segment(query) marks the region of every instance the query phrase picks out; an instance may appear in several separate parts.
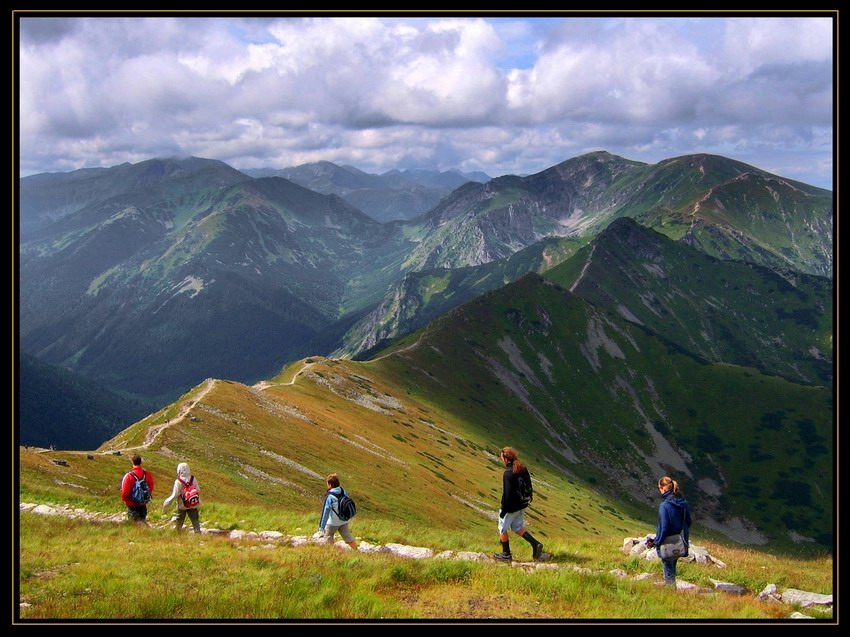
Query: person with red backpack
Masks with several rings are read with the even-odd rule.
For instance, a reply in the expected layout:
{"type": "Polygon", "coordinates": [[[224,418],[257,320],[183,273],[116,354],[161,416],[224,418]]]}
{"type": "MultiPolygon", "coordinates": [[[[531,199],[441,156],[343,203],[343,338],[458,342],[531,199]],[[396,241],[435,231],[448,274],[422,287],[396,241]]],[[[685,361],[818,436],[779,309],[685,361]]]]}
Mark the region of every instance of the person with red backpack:
{"type": "Polygon", "coordinates": [[[198,484],[187,463],[178,463],[177,468],[177,478],[174,483],[172,494],[163,503],[163,513],[167,510],[173,501],[177,501],[177,515],[175,521],[175,530],[179,532],[182,528],[186,516],[188,515],[196,534],[201,533],[198,508],[200,504],[200,492],[198,484]]]}
{"type": "Polygon", "coordinates": [[[121,488],[121,497],[127,509],[129,519],[139,524],[146,524],[147,506],[152,497],[154,488],[154,480],[152,474],[141,467],[142,459],[139,455],[134,455],[132,459],[133,467],[123,478],[121,488]]]}

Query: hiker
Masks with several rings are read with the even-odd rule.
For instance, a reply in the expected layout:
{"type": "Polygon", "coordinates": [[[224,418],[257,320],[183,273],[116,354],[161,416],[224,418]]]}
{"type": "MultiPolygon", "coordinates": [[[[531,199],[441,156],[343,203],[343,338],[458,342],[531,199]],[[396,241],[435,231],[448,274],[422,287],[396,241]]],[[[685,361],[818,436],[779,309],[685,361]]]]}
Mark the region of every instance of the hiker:
{"type": "Polygon", "coordinates": [[[177,514],[175,522],[175,530],[179,532],[182,528],[187,514],[193,526],[194,533],[201,534],[198,509],[200,505],[200,490],[196,478],[192,475],[188,463],[182,462],[177,465],[177,477],[174,482],[172,493],[163,503],[162,509],[165,513],[173,501],[177,501],[177,514]]]}
{"type": "MultiPolygon", "coordinates": [[[[656,535],[647,539],[647,547],[652,548],[664,543],[666,537],[681,534],[684,539],[685,545],[684,558],[688,553],[687,548],[689,544],[689,528],[691,524],[691,515],[687,502],[680,494],[678,482],[665,475],[658,482],[658,488],[661,494],[662,500],[659,507],[656,535]]],[[[679,557],[661,559],[663,575],[665,585],[676,586],[676,567],[679,557]]]]}
{"type": "Polygon", "coordinates": [[[512,557],[509,540],[508,529],[512,530],[532,545],[533,551],[532,555],[534,560],[540,560],[543,553],[543,544],[535,539],[524,527],[524,511],[528,504],[520,494],[519,485],[520,478],[527,481],[530,486],[530,478],[528,470],[518,458],[517,451],[511,447],[505,447],[501,450],[500,459],[506,467],[503,476],[503,490],[498,524],[499,538],[503,551],[492,556],[497,560],[511,561],[512,557]]]}
{"type": "Polygon", "coordinates": [[[339,498],[347,494],[341,486],[337,474],[331,473],[326,477],[327,490],[323,502],[323,509],[318,529],[323,532],[324,541],[329,544],[333,543],[334,532],[338,531],[345,542],[353,549],[357,550],[357,544],[349,529],[348,521],[340,519],[339,512],[339,498]]]}
{"type": "Polygon", "coordinates": [[[122,481],[121,494],[123,502],[127,506],[128,518],[138,524],[146,524],[147,510],[147,504],[152,497],[154,489],[154,480],[152,474],[142,468],[142,458],[138,455],[134,455],[132,459],[133,468],[124,477],[122,481]]]}

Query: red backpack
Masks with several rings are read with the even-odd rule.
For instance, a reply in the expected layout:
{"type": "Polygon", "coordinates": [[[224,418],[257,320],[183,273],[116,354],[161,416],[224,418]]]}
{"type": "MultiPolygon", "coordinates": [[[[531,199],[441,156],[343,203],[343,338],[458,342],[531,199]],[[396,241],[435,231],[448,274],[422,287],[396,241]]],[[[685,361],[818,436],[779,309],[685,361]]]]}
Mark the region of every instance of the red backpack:
{"type": "Polygon", "coordinates": [[[192,474],[188,483],[184,482],[179,476],[178,479],[184,487],[181,494],[181,498],[185,508],[195,508],[199,506],[200,502],[199,492],[194,480],[194,476],[192,474]]]}

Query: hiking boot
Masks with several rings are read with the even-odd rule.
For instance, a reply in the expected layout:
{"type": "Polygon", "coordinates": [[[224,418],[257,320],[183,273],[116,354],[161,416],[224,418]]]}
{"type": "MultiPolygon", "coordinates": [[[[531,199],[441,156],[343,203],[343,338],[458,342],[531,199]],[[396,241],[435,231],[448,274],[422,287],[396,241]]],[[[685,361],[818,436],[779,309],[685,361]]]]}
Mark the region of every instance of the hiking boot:
{"type": "Polygon", "coordinates": [[[503,552],[502,553],[498,553],[493,555],[493,559],[500,561],[512,561],[512,554],[503,552]]]}
{"type": "Polygon", "coordinates": [[[543,543],[537,543],[533,549],[533,560],[539,560],[543,553],[543,543]]]}

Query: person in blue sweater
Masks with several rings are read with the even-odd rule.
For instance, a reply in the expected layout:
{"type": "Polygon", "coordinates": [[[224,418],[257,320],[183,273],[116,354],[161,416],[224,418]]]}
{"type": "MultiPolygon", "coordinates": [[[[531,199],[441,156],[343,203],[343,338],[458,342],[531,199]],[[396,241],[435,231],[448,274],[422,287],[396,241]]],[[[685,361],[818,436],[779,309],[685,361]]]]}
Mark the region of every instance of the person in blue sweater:
{"type": "MultiPolygon", "coordinates": [[[[679,534],[683,534],[686,546],[689,544],[689,528],[692,522],[691,515],[687,501],[680,495],[678,482],[665,475],[658,482],[658,487],[662,497],[662,501],[659,506],[658,522],[655,537],[647,539],[647,544],[651,548],[663,543],[668,536],[679,534]]],[[[676,566],[678,558],[661,559],[664,581],[665,585],[676,586],[676,566]]]]}
{"type": "Polygon", "coordinates": [[[337,474],[333,473],[326,477],[327,490],[323,502],[323,510],[319,525],[319,529],[324,533],[324,541],[329,544],[333,542],[334,533],[338,531],[345,542],[353,549],[357,550],[357,544],[349,529],[348,521],[341,520],[338,515],[338,498],[345,493],[344,489],[340,486],[340,481],[337,474]]]}

